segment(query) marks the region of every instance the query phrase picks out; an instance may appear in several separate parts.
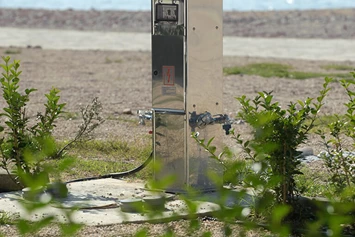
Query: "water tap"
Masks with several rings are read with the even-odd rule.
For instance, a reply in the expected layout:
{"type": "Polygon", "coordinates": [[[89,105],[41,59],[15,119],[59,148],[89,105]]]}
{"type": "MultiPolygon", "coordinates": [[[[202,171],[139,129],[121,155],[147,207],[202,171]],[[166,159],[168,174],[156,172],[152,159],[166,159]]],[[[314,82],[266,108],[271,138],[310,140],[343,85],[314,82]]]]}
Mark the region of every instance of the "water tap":
{"type": "Polygon", "coordinates": [[[194,132],[197,127],[201,129],[209,125],[212,125],[217,123],[219,124],[223,124],[222,128],[225,130],[226,135],[230,135],[230,129],[232,128],[231,124],[231,120],[227,114],[220,114],[212,116],[210,112],[205,112],[201,114],[197,114],[195,110],[194,112],[190,113],[189,125],[190,125],[192,132],[194,132]]]}
{"type": "Polygon", "coordinates": [[[152,118],[152,111],[148,110],[138,110],[137,112],[139,119],[139,124],[141,125],[145,125],[145,123],[146,125],[145,120],[151,120],[152,118]]]}

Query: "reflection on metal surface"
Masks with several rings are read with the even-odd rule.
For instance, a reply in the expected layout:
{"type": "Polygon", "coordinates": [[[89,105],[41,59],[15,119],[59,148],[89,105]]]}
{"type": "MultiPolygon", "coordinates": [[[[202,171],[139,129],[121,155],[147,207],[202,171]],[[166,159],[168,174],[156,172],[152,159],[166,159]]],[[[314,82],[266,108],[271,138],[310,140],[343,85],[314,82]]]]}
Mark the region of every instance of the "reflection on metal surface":
{"type": "Polygon", "coordinates": [[[150,110],[138,110],[137,112],[139,120],[139,124],[141,125],[145,125],[145,120],[152,120],[152,111],[150,110]]]}
{"type": "MultiPolygon", "coordinates": [[[[210,154],[203,148],[189,135],[187,142],[187,146],[189,149],[188,157],[189,175],[188,173],[189,186],[193,187],[199,190],[205,191],[214,190],[216,189],[216,184],[221,180],[214,180],[210,178],[213,177],[223,178],[223,168],[219,162],[214,159],[210,158],[210,154]]],[[[199,139],[204,139],[207,141],[213,137],[215,137],[212,145],[218,147],[222,147],[222,141],[216,137],[220,134],[223,134],[220,126],[212,125],[213,126],[208,126],[202,129],[196,128],[196,132],[199,133],[199,139]]]]}
{"type": "Polygon", "coordinates": [[[176,113],[161,113],[154,111],[154,123],[155,127],[154,138],[154,143],[155,149],[154,156],[156,165],[161,168],[155,171],[155,180],[163,180],[172,177],[175,183],[166,187],[167,190],[180,191],[186,187],[186,174],[183,173],[186,169],[185,154],[185,147],[184,143],[185,131],[184,127],[185,115],[178,112],[176,113]]]}
{"type": "MultiPolygon", "coordinates": [[[[218,148],[217,153],[221,151],[223,131],[220,125],[213,123],[213,117],[210,115],[223,114],[223,77],[222,65],[223,55],[223,21],[222,0],[195,0],[193,1],[187,1],[187,45],[187,74],[186,97],[186,104],[187,114],[195,114],[202,117],[196,119],[196,127],[191,126],[189,132],[194,131],[199,133],[199,139],[209,140],[210,138],[214,137],[213,145],[218,148]],[[202,126],[205,124],[213,124],[208,126],[202,126]]],[[[220,164],[216,161],[209,158],[209,154],[203,149],[189,136],[187,139],[187,158],[189,162],[189,185],[199,189],[206,190],[215,188],[215,184],[210,180],[209,176],[211,172],[218,175],[215,177],[222,177],[223,170],[220,164]]]]}
{"type": "Polygon", "coordinates": [[[184,0],[178,0],[174,1],[170,0],[163,0],[161,1],[153,0],[152,10],[152,19],[154,19],[152,22],[152,30],[153,35],[161,35],[180,36],[184,35],[184,0]]]}
{"type": "Polygon", "coordinates": [[[208,125],[220,124],[224,124],[223,128],[228,136],[229,132],[231,121],[228,115],[224,114],[220,114],[212,116],[211,113],[207,112],[208,111],[198,115],[195,110],[194,112],[190,113],[189,123],[192,132],[195,132],[195,128],[197,127],[202,129],[208,125]]]}
{"type": "Polygon", "coordinates": [[[163,22],[166,21],[178,22],[179,12],[179,5],[175,4],[157,4],[156,7],[156,18],[155,16],[156,23],[163,21],[163,22]]]}
{"type": "Polygon", "coordinates": [[[152,91],[153,93],[152,98],[153,108],[184,109],[184,78],[183,73],[184,71],[183,66],[184,44],[183,36],[155,36],[154,34],[152,44],[152,68],[153,72],[152,79],[153,86],[152,91]]]}

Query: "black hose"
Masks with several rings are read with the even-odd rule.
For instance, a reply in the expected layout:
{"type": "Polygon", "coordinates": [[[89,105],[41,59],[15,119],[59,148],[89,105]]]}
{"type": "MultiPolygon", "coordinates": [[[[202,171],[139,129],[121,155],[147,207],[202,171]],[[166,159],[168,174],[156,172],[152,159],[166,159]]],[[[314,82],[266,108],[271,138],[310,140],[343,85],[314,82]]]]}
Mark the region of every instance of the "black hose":
{"type": "Polygon", "coordinates": [[[90,177],[79,179],[73,180],[66,182],[67,184],[70,183],[80,182],[85,181],[102,179],[109,178],[121,178],[138,172],[145,168],[152,160],[153,158],[153,153],[152,151],[150,155],[148,158],[144,163],[137,167],[131,170],[123,172],[117,173],[110,173],[112,174],[103,175],[95,177],[90,177]]]}

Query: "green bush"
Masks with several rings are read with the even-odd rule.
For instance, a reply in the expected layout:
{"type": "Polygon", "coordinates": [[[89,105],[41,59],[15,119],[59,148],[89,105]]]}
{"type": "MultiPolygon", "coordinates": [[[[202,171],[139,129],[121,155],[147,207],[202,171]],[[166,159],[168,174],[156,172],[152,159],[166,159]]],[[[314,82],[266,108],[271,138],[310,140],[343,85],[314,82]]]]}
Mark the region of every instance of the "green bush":
{"type": "Polygon", "coordinates": [[[28,118],[26,114],[26,106],[29,101],[29,95],[37,89],[25,89],[24,94],[19,91],[20,74],[21,74],[19,61],[10,62],[10,57],[2,57],[4,64],[0,64],[4,71],[0,80],[3,93],[3,97],[6,103],[4,110],[0,115],[5,121],[5,126],[0,129],[5,132],[5,136],[0,141],[0,150],[2,157],[1,167],[8,170],[8,165],[15,164],[18,172],[24,172],[27,174],[36,175],[41,172],[41,164],[46,158],[54,155],[56,150],[53,144],[52,132],[56,121],[63,111],[65,104],[59,104],[59,90],[54,88],[46,95],[47,99],[45,106],[45,114],[37,113],[38,122],[32,128],[28,124],[28,118]],[[36,153],[42,155],[34,156],[25,156],[29,153],[36,153]]]}
{"type": "MultiPolygon", "coordinates": [[[[354,191],[355,187],[355,154],[352,150],[355,144],[354,142],[349,146],[347,144],[349,140],[355,141],[355,82],[342,80],[340,83],[345,90],[349,99],[348,102],[344,104],[346,107],[346,115],[341,117],[335,114],[337,120],[329,124],[328,127],[329,132],[327,133],[322,130],[318,130],[317,132],[321,137],[324,143],[327,152],[322,153],[322,157],[331,175],[330,179],[332,184],[340,194],[342,192],[349,193],[348,189],[354,191]]],[[[353,200],[355,199],[355,194],[349,195],[346,197],[353,200]]],[[[352,75],[355,79],[355,74],[353,71],[352,75]]]]}
{"type": "Polygon", "coordinates": [[[252,100],[248,99],[244,96],[237,98],[242,106],[242,110],[239,114],[240,118],[246,121],[252,127],[253,139],[243,142],[240,135],[237,135],[235,139],[244,149],[255,163],[259,163],[267,167],[266,179],[275,180],[279,179],[281,183],[274,187],[277,201],[284,204],[292,204],[297,191],[294,178],[295,175],[301,174],[299,165],[301,163],[299,159],[300,153],[297,149],[299,145],[306,142],[310,130],[314,127],[314,123],[321,108],[325,97],[329,90],[328,86],[332,79],[326,78],[319,96],[316,100],[309,98],[304,101],[300,101],[288,104],[288,109],[282,109],[278,102],[273,102],[273,97],[271,92],[261,92],[252,100]]]}
{"type": "MultiPolygon", "coordinates": [[[[91,138],[92,133],[98,126],[104,122],[100,115],[102,107],[97,98],[93,99],[92,103],[81,110],[82,122],[74,138],[60,148],[56,144],[55,140],[52,135],[53,130],[55,129],[57,120],[64,114],[65,103],[60,103],[59,89],[53,88],[46,95],[47,101],[44,105],[45,109],[44,113],[37,112],[37,123],[30,127],[29,120],[26,114],[26,106],[30,99],[30,94],[37,90],[32,88],[26,89],[21,94],[19,86],[21,71],[19,71],[20,63],[16,60],[10,63],[10,57],[2,57],[4,63],[0,65],[4,71],[0,79],[3,95],[6,105],[3,109],[4,111],[0,116],[5,120],[3,126],[0,126],[0,131],[5,132],[4,136],[0,139],[1,167],[5,169],[9,174],[12,165],[16,166],[18,175],[24,174],[33,176],[40,175],[46,176],[42,167],[45,160],[62,158],[67,150],[73,146],[73,145],[91,138]]],[[[27,185],[26,180],[21,181],[27,185]]]]}

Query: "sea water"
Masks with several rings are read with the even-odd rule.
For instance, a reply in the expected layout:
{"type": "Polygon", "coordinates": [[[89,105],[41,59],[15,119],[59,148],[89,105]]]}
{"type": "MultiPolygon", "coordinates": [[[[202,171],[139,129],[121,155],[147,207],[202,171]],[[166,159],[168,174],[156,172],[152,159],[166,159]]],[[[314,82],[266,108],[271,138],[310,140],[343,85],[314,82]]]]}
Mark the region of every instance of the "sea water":
{"type": "MultiPolygon", "coordinates": [[[[128,10],[132,11],[143,10],[150,10],[150,6],[151,0],[0,0],[0,8],[20,8],[43,9],[59,9],[63,10],[65,9],[88,10],[92,9],[101,10],[128,10]]],[[[224,0],[224,11],[254,11],[277,10],[295,10],[318,9],[355,8],[355,0],[224,0]]]]}

